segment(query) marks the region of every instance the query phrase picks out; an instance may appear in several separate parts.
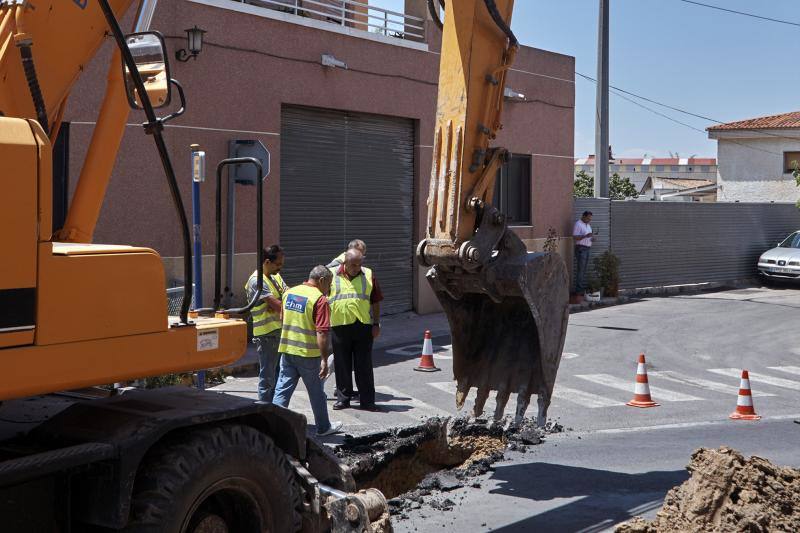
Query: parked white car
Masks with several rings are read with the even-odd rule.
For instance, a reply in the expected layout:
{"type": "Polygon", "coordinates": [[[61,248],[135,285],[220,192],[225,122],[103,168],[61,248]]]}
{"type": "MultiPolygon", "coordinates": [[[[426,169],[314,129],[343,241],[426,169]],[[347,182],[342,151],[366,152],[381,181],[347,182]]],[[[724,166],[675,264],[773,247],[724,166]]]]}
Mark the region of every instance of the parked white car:
{"type": "Polygon", "coordinates": [[[800,231],[796,231],[783,240],[777,247],[769,250],[762,254],[758,260],[758,270],[760,275],[767,279],[783,280],[796,279],[800,278],[800,231]]]}

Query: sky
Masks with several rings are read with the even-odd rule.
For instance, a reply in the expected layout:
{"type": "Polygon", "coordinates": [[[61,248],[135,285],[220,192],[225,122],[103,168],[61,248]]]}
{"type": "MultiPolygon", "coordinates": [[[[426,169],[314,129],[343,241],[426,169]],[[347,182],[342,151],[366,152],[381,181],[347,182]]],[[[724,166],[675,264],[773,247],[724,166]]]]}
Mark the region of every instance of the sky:
{"type": "MultiPolygon", "coordinates": [[[[610,0],[610,85],[672,106],[723,122],[800,110],[800,73],[798,53],[800,45],[800,0],[698,0],[704,3],[797,23],[797,26],[776,23],[710,9],[679,0],[610,0]]],[[[615,157],[669,156],[676,153],[681,156],[716,157],[716,142],[708,139],[704,130],[715,123],[682,114],[645,102],[639,102],[703,132],[696,131],[663,118],[612,94],[610,98],[610,141],[615,157]]],[[[598,0],[516,0],[512,28],[522,44],[576,57],[576,71],[596,78],[598,0]]],[[[582,157],[594,152],[595,106],[596,85],[576,75],[575,156],[582,157]]],[[[369,4],[403,11],[403,0],[371,0],[369,4]]]]}

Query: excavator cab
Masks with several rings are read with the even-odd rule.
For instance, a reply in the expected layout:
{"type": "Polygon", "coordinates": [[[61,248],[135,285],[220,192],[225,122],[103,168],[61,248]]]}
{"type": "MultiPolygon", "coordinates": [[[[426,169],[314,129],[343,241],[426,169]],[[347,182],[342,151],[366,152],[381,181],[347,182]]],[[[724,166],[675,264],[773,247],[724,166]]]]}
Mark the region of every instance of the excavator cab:
{"type": "Polygon", "coordinates": [[[436,128],[429,195],[426,238],[417,245],[418,263],[429,268],[427,277],[448,318],[451,330],[457,405],[461,409],[471,388],[477,388],[473,415],[480,416],[491,391],[497,391],[495,419],[502,418],[510,394],[517,393],[516,423],[525,415],[532,394],[538,395],[538,425],[544,425],[562,352],[568,317],[568,279],[565,263],[557,254],[528,252],[523,242],[508,226],[504,214],[491,204],[498,167],[509,157],[506,149],[490,146],[501,126],[506,72],[512,65],[519,44],[509,26],[514,0],[465,0],[438,3],[446,8],[443,24],[438,17],[439,7],[429,0],[430,14],[443,29],[436,128]]]}

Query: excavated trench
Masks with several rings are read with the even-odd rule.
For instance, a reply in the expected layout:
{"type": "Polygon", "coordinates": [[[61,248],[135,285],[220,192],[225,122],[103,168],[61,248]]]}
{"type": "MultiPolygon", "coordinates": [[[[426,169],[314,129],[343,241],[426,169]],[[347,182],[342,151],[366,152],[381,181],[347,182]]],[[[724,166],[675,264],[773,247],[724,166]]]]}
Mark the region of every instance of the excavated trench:
{"type": "Polygon", "coordinates": [[[349,438],[334,451],[350,467],[359,489],[376,487],[388,498],[391,512],[396,515],[410,508],[417,508],[424,502],[438,509],[449,509],[455,504],[446,497],[434,498],[429,496],[444,493],[465,486],[481,486],[472,479],[489,471],[492,463],[502,459],[505,450],[525,451],[526,446],[540,444],[546,432],[561,431],[561,426],[554,425],[543,431],[535,427],[531,421],[511,430],[501,423],[484,421],[468,421],[462,418],[433,418],[418,426],[399,428],[366,436],[349,438]]]}

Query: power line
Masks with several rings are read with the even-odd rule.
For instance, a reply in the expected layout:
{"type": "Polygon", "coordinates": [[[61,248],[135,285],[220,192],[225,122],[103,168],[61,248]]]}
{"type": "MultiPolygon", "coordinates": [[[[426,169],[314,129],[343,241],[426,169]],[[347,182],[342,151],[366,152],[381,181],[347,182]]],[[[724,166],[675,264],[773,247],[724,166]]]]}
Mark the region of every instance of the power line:
{"type": "MultiPolygon", "coordinates": [[[[690,116],[718,124],[725,124],[726,122],[702,115],[658,101],[652,99],[612,85],[609,87],[616,91],[665,108],[690,116]]],[[[800,140],[800,137],[792,137],[768,132],[763,129],[743,128],[737,128],[741,131],[747,131],[770,137],[796,141],[800,140]]],[[[577,75],[591,82],[597,83],[596,79],[576,71],[577,75]]],[[[665,116],[667,118],[681,124],[681,122],[665,116]]],[[[697,129],[692,126],[688,126],[693,129],[697,129]]],[[[648,109],[646,106],[640,106],[648,109]]],[[[768,151],[768,153],[777,153],[768,151]]],[[[616,95],[621,97],[621,94],[616,95]]]]}
{"type": "MultiPolygon", "coordinates": [[[[700,129],[655,110],[624,95],[613,90],[610,90],[612,94],[644,109],[652,113],[671,121],[705,135],[706,134],[705,130],[700,129]]],[[[783,154],[765,149],[752,146],[729,139],[725,140],[734,144],[756,151],[768,153],[774,155],[783,155],[783,154]]]]}
{"type": "Polygon", "coordinates": [[[771,22],[800,27],[800,23],[778,19],[740,11],[709,4],[699,2],[692,0],[678,0],[685,3],[704,7],[730,13],[749,17],[771,22]]]}

